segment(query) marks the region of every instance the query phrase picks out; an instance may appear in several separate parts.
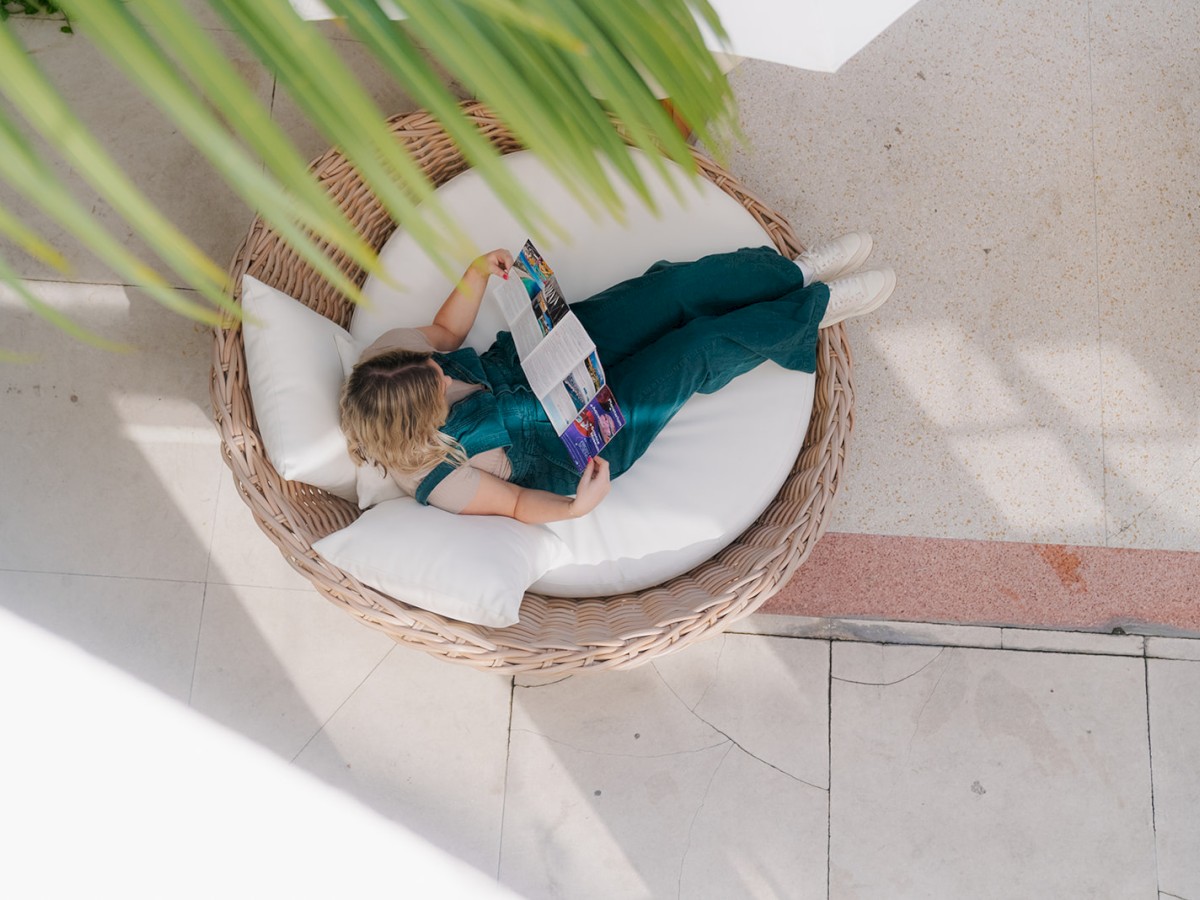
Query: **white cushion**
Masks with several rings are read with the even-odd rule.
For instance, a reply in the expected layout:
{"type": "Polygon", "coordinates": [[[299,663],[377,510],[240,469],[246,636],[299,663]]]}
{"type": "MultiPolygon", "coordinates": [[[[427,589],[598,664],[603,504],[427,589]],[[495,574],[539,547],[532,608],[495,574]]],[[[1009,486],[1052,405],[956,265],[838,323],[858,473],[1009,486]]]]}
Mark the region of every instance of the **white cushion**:
{"type": "MultiPolygon", "coordinates": [[[[682,194],[679,198],[643,155],[634,156],[659,210],[658,217],[627,187],[616,188],[626,204],[624,223],[584,208],[533,154],[521,151],[502,158],[513,176],[559,225],[563,235],[531,237],[554,270],[568,302],[580,301],[624,279],[640,275],[657,260],[681,261],[745,246],[770,245],[770,238],[741,204],[703,177],[693,185],[676,165],[666,162],[682,194]]],[[[477,253],[503,247],[516,252],[530,235],[474,170],[468,170],[438,188],[438,198],[477,246],[464,251],[451,278],[434,265],[408,232],[398,229],[380,251],[381,262],[399,286],[368,276],[362,291],[369,304],[356,310],[350,325],[350,332],[364,347],[390,328],[426,326],[452,289],[454,280],[477,253]]],[[[498,331],[507,329],[497,303],[487,298],[465,344],[480,352],[491,346],[498,331]]]]}
{"type": "Polygon", "coordinates": [[[569,554],[559,538],[545,527],[528,525],[503,517],[459,516],[419,504],[412,498],[388,500],[362,514],[353,524],[314,543],[314,549],[324,558],[366,584],[402,601],[454,619],[495,628],[517,623],[522,596],[530,584],[569,554]]]}
{"type": "Polygon", "coordinates": [[[533,587],[534,592],[577,597],[638,590],[661,583],[707,560],[742,533],[770,503],[792,467],[801,448],[811,413],[815,380],[811,375],[789,371],[767,362],[712,395],[694,395],[659,434],[648,452],[614,483],[609,495],[593,513],[580,519],[549,524],[572,551],[572,559],[546,573],[533,587]]]}
{"type": "Polygon", "coordinates": [[[268,458],[283,478],[309,483],[350,500],[355,498],[355,469],[339,426],[338,401],[343,378],[342,365],[334,341],[336,335],[350,336],[343,328],[289,296],[249,276],[243,276],[242,303],[246,317],[243,329],[248,382],[259,430],[268,458]]]}
{"type": "MultiPolygon", "coordinates": [[[[690,569],[732,542],[769,504],[799,453],[810,416],[816,377],[766,364],[738,378],[715,395],[698,395],[689,400],[634,468],[615,482],[608,498],[587,518],[547,526],[562,538],[572,553],[539,578],[533,590],[563,596],[605,595],[649,587],[690,569]]],[[[769,237],[741,204],[705,179],[689,184],[674,166],[682,197],[678,199],[644,156],[636,157],[660,211],[656,217],[625,187],[618,189],[628,205],[624,222],[589,214],[530,153],[505,156],[505,164],[559,223],[564,236],[533,238],[554,269],[568,300],[581,300],[616,282],[640,274],[658,259],[687,260],[711,253],[770,243],[769,237]]],[[[402,288],[369,277],[363,290],[371,306],[357,309],[349,330],[361,346],[392,328],[428,325],[453,284],[402,229],[397,231],[381,251],[382,262],[402,288]]],[[[528,234],[473,169],[440,187],[439,196],[477,245],[458,262],[461,272],[475,251],[520,247],[528,234]]],[[[494,299],[488,298],[466,343],[481,352],[505,326],[494,299]]]]}

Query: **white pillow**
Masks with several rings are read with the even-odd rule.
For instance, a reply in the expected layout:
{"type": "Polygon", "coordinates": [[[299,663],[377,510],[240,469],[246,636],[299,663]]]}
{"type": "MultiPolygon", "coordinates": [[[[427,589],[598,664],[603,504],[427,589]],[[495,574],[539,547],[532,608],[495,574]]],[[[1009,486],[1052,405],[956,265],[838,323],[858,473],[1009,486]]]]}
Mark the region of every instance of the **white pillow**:
{"type": "Polygon", "coordinates": [[[246,316],[243,329],[248,382],[259,430],[268,458],[283,478],[308,483],[347,499],[355,500],[355,465],[349,456],[339,424],[338,401],[344,377],[343,368],[334,341],[336,334],[350,338],[346,330],[284,293],[249,276],[243,276],[242,303],[246,316]]]}
{"type": "Polygon", "coordinates": [[[360,509],[366,510],[384,501],[408,496],[390,474],[374,465],[362,465],[357,467],[356,476],[356,492],[360,509]]]}
{"type": "Polygon", "coordinates": [[[312,545],[317,553],[358,580],[404,602],[453,619],[491,627],[502,627],[517,623],[520,604],[527,588],[547,571],[569,559],[570,554],[563,542],[545,527],[523,524],[507,517],[455,515],[432,507],[423,507],[412,497],[385,501],[364,513],[353,524],[320,540],[312,545]]]}

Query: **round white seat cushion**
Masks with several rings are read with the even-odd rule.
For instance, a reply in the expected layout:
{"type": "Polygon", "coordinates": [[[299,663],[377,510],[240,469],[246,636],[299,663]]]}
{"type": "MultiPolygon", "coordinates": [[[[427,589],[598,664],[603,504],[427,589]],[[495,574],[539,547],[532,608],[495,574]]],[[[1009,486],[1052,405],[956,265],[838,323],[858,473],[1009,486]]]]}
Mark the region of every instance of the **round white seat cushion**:
{"type": "MultiPolygon", "coordinates": [[[[765,363],[714,394],[691,397],[633,468],[615,481],[608,497],[591,515],[549,525],[571,550],[571,561],[549,570],[530,590],[567,597],[604,596],[641,590],[693,569],[733,541],[769,504],[787,476],[801,448],[811,413],[816,376],[765,363]]],[[[552,267],[568,301],[580,301],[611,285],[642,273],[657,260],[683,261],[743,247],[771,245],[770,238],[741,204],[703,177],[693,183],[669,161],[678,196],[645,155],[635,157],[659,209],[652,213],[629,187],[618,187],[627,207],[623,222],[587,209],[531,153],[513,153],[503,159],[514,175],[552,216],[560,231],[533,239],[552,267]]],[[[399,228],[381,250],[381,261],[399,286],[369,277],[363,291],[370,304],[355,311],[350,331],[361,347],[391,328],[427,325],[454,285],[405,230],[399,228]]],[[[475,243],[457,269],[460,273],[475,253],[502,247],[517,252],[529,235],[473,169],[441,185],[437,194],[475,243]]],[[[506,325],[489,293],[466,343],[479,352],[486,350],[506,325]]],[[[636,402],[636,398],[617,398],[619,404],[636,402]]]]}

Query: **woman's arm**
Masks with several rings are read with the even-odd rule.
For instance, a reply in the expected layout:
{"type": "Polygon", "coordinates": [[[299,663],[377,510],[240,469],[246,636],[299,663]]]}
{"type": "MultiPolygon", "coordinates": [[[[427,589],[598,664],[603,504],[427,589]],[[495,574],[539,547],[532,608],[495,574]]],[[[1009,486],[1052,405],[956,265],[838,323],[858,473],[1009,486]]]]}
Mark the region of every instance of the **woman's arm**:
{"type": "Polygon", "coordinates": [[[590,461],[581,478],[574,499],[549,492],[521,487],[486,473],[481,473],[480,483],[475,495],[461,512],[467,515],[503,515],[531,524],[541,524],[583,516],[595,508],[608,493],[610,486],[608,462],[598,457],[590,461]]]}
{"type": "Polygon", "coordinates": [[[419,329],[437,351],[446,352],[458,349],[462,344],[476,319],[489,275],[507,277],[507,272],[514,260],[508,250],[498,249],[481,256],[473,261],[437,313],[432,324],[419,329]]]}

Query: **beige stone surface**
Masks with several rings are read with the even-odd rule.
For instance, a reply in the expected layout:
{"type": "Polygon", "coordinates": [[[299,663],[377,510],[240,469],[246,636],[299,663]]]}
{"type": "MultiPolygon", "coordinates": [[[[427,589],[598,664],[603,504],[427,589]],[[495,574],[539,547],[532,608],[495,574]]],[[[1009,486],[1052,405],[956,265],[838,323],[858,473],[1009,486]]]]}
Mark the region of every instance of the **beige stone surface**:
{"type": "Polygon", "coordinates": [[[753,896],[780,890],[797,897],[825,896],[827,644],[820,642],[727,636],[630,672],[597,677],[576,677],[540,686],[515,688],[500,881],[531,897],[710,897],[753,896]]]}
{"type": "Polygon", "coordinates": [[[1195,68],[1200,11],[1194,5],[1156,2],[1133,7],[1108,2],[1099,4],[1093,15],[1098,270],[1103,274],[1099,292],[1105,392],[1105,451],[1109,541],[1114,546],[1196,550],[1200,545],[1200,522],[1194,514],[1200,492],[1200,428],[1197,417],[1200,376],[1192,349],[1200,335],[1200,321],[1190,286],[1200,275],[1200,265],[1193,251],[1200,229],[1194,215],[1200,186],[1195,118],[1197,99],[1195,68]]]}
{"type": "MultiPolygon", "coordinates": [[[[73,643],[92,656],[145,682],[178,702],[187,703],[192,683],[196,642],[204,596],[204,584],[139,578],[101,577],[55,573],[0,571],[0,605],[41,629],[73,643]]],[[[11,681],[0,689],[0,699],[8,691],[20,691],[21,685],[11,681]]]]}
{"type": "Polygon", "coordinates": [[[207,390],[211,341],[209,331],[164,309],[137,290],[117,286],[39,282],[30,287],[44,303],[102,336],[131,346],[130,353],[116,353],[84,346],[27,310],[6,288],[0,288],[0,345],[33,356],[28,362],[5,365],[0,397],[0,459],[0,491],[6,512],[0,516],[0,568],[203,582],[206,574],[220,472],[219,440],[211,423],[207,390]]]}
{"type": "Polygon", "coordinates": [[[1165,896],[1193,897],[1200,893],[1200,768],[1197,757],[1200,746],[1200,716],[1195,701],[1200,694],[1200,662],[1152,660],[1148,663],[1151,755],[1153,763],[1154,802],[1156,847],[1160,889],[1165,896]]]}
{"type": "Polygon", "coordinates": [[[508,753],[511,680],[444,663],[425,654],[395,647],[345,699],[324,726],[298,754],[295,763],[485,873],[495,875],[499,860],[502,813],[506,794],[506,760],[508,753]]]}
{"type": "Polygon", "coordinates": [[[749,61],[732,74],[750,144],[732,154],[731,168],[757,193],[786,213],[806,242],[854,228],[869,230],[877,241],[871,263],[895,268],[897,293],[878,313],[847,326],[855,354],[856,428],[846,476],[831,529],[867,533],[1103,544],[1104,508],[1089,85],[1087,7],[1079,1],[1047,5],[1028,1],[998,5],[921,2],[832,77],[749,61]]]}
{"type": "Polygon", "coordinates": [[[999,897],[1056,896],[1148,896],[1157,888],[1142,659],[948,648],[900,647],[864,644],[834,644],[831,694],[830,897],[845,898],[912,896],[999,897]]]}
{"type": "Polygon", "coordinates": [[[396,645],[385,634],[366,628],[311,589],[300,591],[208,584],[195,658],[191,705],[200,712],[245,735],[291,761],[396,645]]]}

